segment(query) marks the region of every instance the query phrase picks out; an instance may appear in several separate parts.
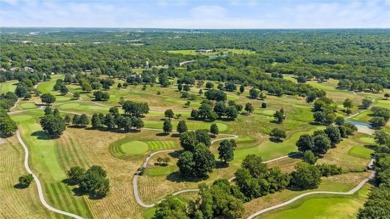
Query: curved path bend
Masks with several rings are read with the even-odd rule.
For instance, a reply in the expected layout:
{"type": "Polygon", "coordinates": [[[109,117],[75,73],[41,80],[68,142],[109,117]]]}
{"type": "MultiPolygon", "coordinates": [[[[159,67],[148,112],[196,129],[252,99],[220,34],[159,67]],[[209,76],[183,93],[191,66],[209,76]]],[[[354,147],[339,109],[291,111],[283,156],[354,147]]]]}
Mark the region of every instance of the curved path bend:
{"type": "MultiPolygon", "coordinates": [[[[154,202],[151,204],[147,204],[143,202],[139,194],[138,185],[138,179],[140,176],[136,173],[133,178],[133,191],[136,202],[141,206],[147,208],[151,208],[155,206],[154,202]]],[[[177,150],[160,150],[162,151],[157,151],[151,154],[146,158],[141,166],[142,168],[146,168],[149,161],[152,157],[158,154],[162,153],[173,152],[177,150]]],[[[212,140],[211,143],[212,144],[218,141],[233,139],[235,139],[239,137],[237,135],[223,134],[219,134],[219,136],[227,136],[222,138],[212,140]]],[[[198,189],[187,189],[183,190],[180,190],[173,193],[171,195],[175,196],[183,193],[192,192],[197,192],[200,190],[198,189]]],[[[161,131],[161,129],[145,128],[143,128],[144,130],[161,131]]],[[[158,201],[155,203],[160,203],[163,199],[158,201]]]]}
{"type": "MultiPolygon", "coordinates": [[[[375,172],[373,171],[371,171],[371,175],[367,178],[362,181],[354,188],[347,192],[342,192],[322,191],[315,191],[302,194],[295,197],[287,201],[277,205],[272,206],[256,212],[248,217],[247,219],[252,219],[266,212],[285,206],[290,204],[302,198],[311,195],[320,194],[324,194],[343,195],[351,195],[358,191],[361,187],[375,176],[375,172]]],[[[373,161],[372,159],[371,163],[373,161]]]]}
{"type": "Polygon", "coordinates": [[[42,186],[42,185],[37,176],[34,174],[29,166],[29,153],[28,148],[22,139],[20,135],[19,129],[16,133],[16,136],[19,142],[22,146],[25,152],[24,165],[25,168],[28,173],[33,175],[34,180],[36,184],[40,201],[43,205],[44,207],[50,211],[60,214],[73,218],[78,219],[82,219],[82,217],[78,216],[78,215],[55,208],[49,205],[46,201],[44,197],[42,186]]]}

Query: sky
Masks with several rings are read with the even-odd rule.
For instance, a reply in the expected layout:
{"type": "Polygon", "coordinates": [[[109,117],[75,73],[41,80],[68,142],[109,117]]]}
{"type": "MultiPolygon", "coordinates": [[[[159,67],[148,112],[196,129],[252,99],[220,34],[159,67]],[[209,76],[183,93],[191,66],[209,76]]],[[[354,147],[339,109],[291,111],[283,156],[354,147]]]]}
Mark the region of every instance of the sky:
{"type": "Polygon", "coordinates": [[[293,28],[390,28],[390,0],[0,0],[0,26],[7,27],[107,27],[130,28],[172,28],[195,29],[230,29],[293,28]]]}

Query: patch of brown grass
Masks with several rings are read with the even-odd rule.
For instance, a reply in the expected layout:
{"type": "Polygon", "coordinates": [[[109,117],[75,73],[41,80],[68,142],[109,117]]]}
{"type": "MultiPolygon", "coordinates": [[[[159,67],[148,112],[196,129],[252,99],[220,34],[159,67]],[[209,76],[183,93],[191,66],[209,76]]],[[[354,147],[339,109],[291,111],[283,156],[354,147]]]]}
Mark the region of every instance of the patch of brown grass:
{"type": "Polygon", "coordinates": [[[15,137],[12,137],[7,139],[3,139],[4,143],[0,144],[0,198],[0,217],[5,218],[44,218],[53,217],[54,214],[45,209],[41,204],[38,198],[38,192],[34,181],[28,188],[22,189],[13,188],[18,182],[18,178],[23,175],[27,174],[23,166],[24,158],[24,151],[21,145],[19,145],[15,137]]]}

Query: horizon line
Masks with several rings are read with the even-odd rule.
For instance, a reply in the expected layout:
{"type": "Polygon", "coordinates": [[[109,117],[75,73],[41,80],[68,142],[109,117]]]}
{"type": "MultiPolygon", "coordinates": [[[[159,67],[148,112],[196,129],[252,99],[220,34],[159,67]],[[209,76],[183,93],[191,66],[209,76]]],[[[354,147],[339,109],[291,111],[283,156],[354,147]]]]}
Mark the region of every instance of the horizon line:
{"type": "Polygon", "coordinates": [[[171,29],[180,30],[317,30],[315,29],[320,30],[320,29],[324,30],[329,29],[327,30],[338,29],[390,29],[390,27],[274,27],[276,28],[270,27],[264,27],[242,28],[195,28],[187,27],[189,28],[175,27],[114,27],[116,26],[111,27],[95,26],[97,27],[91,26],[86,27],[68,26],[0,26],[0,28],[14,28],[16,29],[21,28],[19,29],[28,28],[60,28],[67,29],[65,28],[86,29],[94,29],[92,28],[99,29],[152,29],[173,30],[171,29]]]}

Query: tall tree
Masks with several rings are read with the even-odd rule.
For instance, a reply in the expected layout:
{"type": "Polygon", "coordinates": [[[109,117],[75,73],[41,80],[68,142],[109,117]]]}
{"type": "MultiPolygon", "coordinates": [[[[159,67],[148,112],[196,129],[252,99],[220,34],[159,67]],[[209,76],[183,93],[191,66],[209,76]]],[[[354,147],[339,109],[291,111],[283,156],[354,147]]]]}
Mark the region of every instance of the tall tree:
{"type": "Polygon", "coordinates": [[[167,133],[171,133],[172,131],[172,124],[171,120],[167,119],[165,119],[163,125],[163,132],[169,134],[167,133]]]}
{"type": "Polygon", "coordinates": [[[63,132],[66,128],[65,122],[63,121],[61,117],[56,116],[52,115],[47,115],[43,117],[40,122],[41,125],[43,130],[47,132],[50,136],[57,137],[59,137],[63,132]]]}
{"type": "Polygon", "coordinates": [[[188,130],[186,123],[184,120],[183,120],[179,121],[179,122],[177,126],[177,132],[180,133],[187,132],[188,130]]]}
{"type": "Polygon", "coordinates": [[[248,114],[251,114],[254,110],[254,108],[252,104],[250,103],[246,103],[245,108],[245,112],[246,110],[248,114]]]}
{"type": "Polygon", "coordinates": [[[292,176],[292,184],[298,188],[303,189],[314,189],[318,187],[321,181],[321,173],[317,167],[313,165],[310,165],[306,163],[300,163],[296,168],[296,170],[291,174],[292,176]]]}
{"type": "Polygon", "coordinates": [[[219,134],[219,129],[217,125],[218,124],[213,123],[210,127],[210,133],[215,136],[219,134]]]}
{"type": "Polygon", "coordinates": [[[226,164],[228,164],[228,162],[233,160],[234,158],[234,150],[236,146],[236,143],[234,139],[230,140],[223,140],[220,144],[218,148],[219,155],[219,159],[225,163],[226,164]]]}
{"type": "Polygon", "coordinates": [[[187,207],[186,203],[181,200],[177,198],[172,196],[169,196],[166,198],[157,205],[155,212],[152,218],[155,219],[163,219],[174,218],[189,219],[189,217],[187,214],[187,207]]]}
{"type": "Polygon", "coordinates": [[[170,119],[172,119],[174,117],[174,113],[172,109],[169,109],[164,112],[164,116],[170,119]]]}
{"type": "Polygon", "coordinates": [[[46,93],[41,95],[41,100],[42,102],[48,104],[46,105],[50,105],[56,101],[55,95],[54,97],[52,94],[46,93]]]}
{"type": "Polygon", "coordinates": [[[301,135],[296,143],[297,146],[299,151],[301,152],[310,151],[314,149],[314,144],[313,139],[310,135],[306,134],[302,134],[304,135],[301,135]]]}

